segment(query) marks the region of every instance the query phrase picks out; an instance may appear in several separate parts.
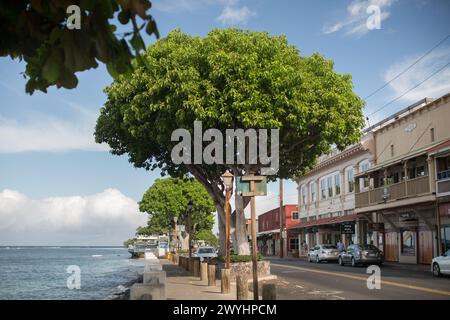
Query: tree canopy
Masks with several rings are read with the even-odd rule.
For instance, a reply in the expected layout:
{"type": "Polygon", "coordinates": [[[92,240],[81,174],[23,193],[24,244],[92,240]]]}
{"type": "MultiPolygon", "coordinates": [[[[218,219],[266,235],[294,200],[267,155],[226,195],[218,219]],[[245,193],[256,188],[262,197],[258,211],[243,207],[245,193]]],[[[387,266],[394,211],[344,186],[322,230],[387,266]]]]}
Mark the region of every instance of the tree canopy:
{"type": "MultiPolygon", "coordinates": [[[[280,129],[279,149],[279,175],[287,178],[300,175],[314,165],[317,156],[329,151],[331,144],[341,148],[357,141],[364,125],[362,110],[364,103],[353,91],[351,75],[335,73],[332,62],[316,52],[310,56],[300,56],[298,48],[289,44],[285,36],[272,36],[265,32],[255,32],[236,29],[218,29],[210,31],[206,37],[194,37],[177,30],[173,31],[147,48],[144,57],[150,68],[138,67],[131,77],[120,77],[106,89],[107,99],[98,119],[95,134],[97,142],[109,144],[114,155],[128,154],[129,161],[137,167],[149,169],[161,168],[163,174],[182,175],[188,172],[204,185],[213,200],[219,215],[219,228],[222,251],[224,243],[224,187],[221,176],[227,168],[236,175],[248,174],[248,167],[241,165],[174,164],[171,159],[171,150],[176,143],[171,141],[171,134],[175,129],[184,128],[193,133],[194,120],[201,120],[204,128],[216,128],[224,132],[228,128],[280,129]]],[[[236,220],[236,228],[245,233],[245,218],[241,210],[241,214],[236,220]]],[[[247,244],[247,238],[244,234],[239,241],[247,244]]]]}
{"type": "Polygon", "coordinates": [[[132,58],[140,58],[139,51],[145,48],[140,32],[143,28],[150,35],[159,35],[155,20],[148,13],[152,3],[148,0],[13,0],[0,0],[0,27],[2,31],[0,39],[0,56],[7,56],[24,60],[26,64],[24,75],[28,80],[26,87],[26,92],[31,94],[36,90],[46,91],[48,87],[53,85],[70,89],[76,87],[78,82],[75,72],[98,67],[98,61],[105,63],[111,76],[116,77],[120,74],[132,74],[132,58]],[[80,7],[80,30],[67,28],[68,7],[74,5],[80,7]],[[116,17],[123,26],[131,22],[132,30],[121,35],[116,32],[116,26],[109,20],[116,17]],[[137,17],[141,18],[142,24],[138,25],[137,17]]]}
{"type": "Polygon", "coordinates": [[[203,186],[193,178],[166,178],[155,180],[154,184],[147,190],[139,204],[140,210],[149,214],[148,226],[143,228],[138,228],[137,234],[150,234],[167,233],[170,227],[174,228],[174,223],[173,218],[177,216],[179,225],[185,223],[189,214],[192,219],[192,223],[197,225],[196,230],[211,230],[214,223],[214,204],[203,186]],[[187,212],[187,206],[192,200],[193,206],[190,212],[187,212]]]}
{"type": "Polygon", "coordinates": [[[218,239],[211,230],[203,229],[204,230],[200,230],[195,233],[194,238],[197,240],[201,240],[205,241],[206,245],[213,246],[215,246],[214,247],[218,245],[218,239]]]}

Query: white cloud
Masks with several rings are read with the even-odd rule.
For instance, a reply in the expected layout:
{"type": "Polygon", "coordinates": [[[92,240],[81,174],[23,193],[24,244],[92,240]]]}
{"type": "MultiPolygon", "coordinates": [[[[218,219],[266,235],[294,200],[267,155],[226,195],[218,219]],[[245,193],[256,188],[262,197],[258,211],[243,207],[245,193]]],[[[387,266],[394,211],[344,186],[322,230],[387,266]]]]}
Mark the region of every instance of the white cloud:
{"type": "Polygon", "coordinates": [[[360,37],[368,33],[370,30],[367,26],[367,21],[373,13],[367,13],[367,9],[371,6],[377,6],[380,10],[380,19],[381,23],[387,19],[390,15],[389,9],[396,0],[353,0],[347,7],[347,16],[342,20],[330,25],[325,25],[323,28],[323,33],[328,34],[344,30],[346,34],[351,36],[360,37]]]}
{"type": "Polygon", "coordinates": [[[250,10],[247,6],[237,7],[233,5],[226,5],[223,9],[222,13],[216,19],[224,25],[245,25],[251,17],[256,16],[256,12],[250,10]]]}
{"type": "Polygon", "coordinates": [[[81,108],[73,108],[75,114],[71,121],[59,118],[43,115],[36,115],[25,121],[18,121],[0,116],[0,153],[14,153],[30,151],[49,151],[54,152],[58,151],[79,150],[84,150],[103,151],[108,150],[107,145],[100,145],[95,142],[93,135],[97,114],[81,108]]]}
{"type": "Polygon", "coordinates": [[[137,227],[146,224],[147,218],[145,214],[140,213],[136,201],[126,196],[116,189],[107,189],[100,193],[88,196],[52,197],[34,200],[17,191],[6,189],[0,192],[0,245],[120,245],[125,240],[133,235],[137,227]]]}
{"type": "Polygon", "coordinates": [[[224,25],[245,25],[251,17],[256,16],[256,12],[244,5],[242,6],[239,5],[239,0],[165,0],[161,1],[155,2],[154,7],[157,10],[168,13],[193,12],[200,10],[205,7],[214,6],[219,6],[223,7],[220,15],[216,19],[224,25]]]}
{"type": "MultiPolygon", "coordinates": [[[[393,97],[398,97],[422,81],[441,68],[450,61],[450,47],[441,47],[433,51],[401,76],[390,83],[389,86],[393,93],[393,97]]],[[[414,102],[426,97],[437,98],[450,91],[450,67],[447,67],[413,90],[400,99],[408,102],[414,102]]],[[[425,53],[422,53],[417,55],[405,58],[404,60],[389,67],[384,74],[384,79],[387,83],[425,53]]]]}

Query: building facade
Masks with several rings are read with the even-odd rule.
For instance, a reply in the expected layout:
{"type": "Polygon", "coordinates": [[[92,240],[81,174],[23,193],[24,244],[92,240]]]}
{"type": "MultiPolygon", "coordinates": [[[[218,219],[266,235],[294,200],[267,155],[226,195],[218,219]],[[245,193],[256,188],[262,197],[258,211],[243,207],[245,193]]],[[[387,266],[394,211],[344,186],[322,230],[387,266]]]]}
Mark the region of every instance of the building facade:
{"type": "Polygon", "coordinates": [[[355,175],[355,213],[359,216],[364,216],[368,221],[367,230],[372,236],[373,243],[384,251],[385,260],[394,262],[427,264],[444,248],[448,248],[450,243],[449,203],[450,187],[449,163],[450,147],[450,93],[436,100],[424,99],[369,128],[374,138],[374,161],[372,167],[355,175]]]}
{"type": "Polygon", "coordinates": [[[335,244],[340,241],[347,245],[364,241],[363,226],[366,221],[365,217],[359,217],[354,213],[355,203],[355,174],[369,169],[373,164],[373,158],[372,154],[374,146],[373,136],[367,133],[359,143],[351,146],[340,152],[335,150],[330,154],[319,157],[317,165],[305,175],[296,178],[298,194],[299,222],[289,227],[291,233],[296,231],[299,239],[300,255],[306,255],[308,250],[317,244],[335,244]]]}
{"type": "MultiPolygon", "coordinates": [[[[258,241],[258,251],[264,255],[280,255],[280,216],[279,207],[258,215],[258,231],[257,235],[258,241]]],[[[291,204],[283,205],[285,219],[284,226],[287,230],[292,225],[296,224],[299,221],[297,205],[291,204]]],[[[295,254],[298,249],[299,244],[298,237],[294,234],[284,232],[283,237],[287,241],[284,241],[284,250],[289,254],[295,254]]]]}

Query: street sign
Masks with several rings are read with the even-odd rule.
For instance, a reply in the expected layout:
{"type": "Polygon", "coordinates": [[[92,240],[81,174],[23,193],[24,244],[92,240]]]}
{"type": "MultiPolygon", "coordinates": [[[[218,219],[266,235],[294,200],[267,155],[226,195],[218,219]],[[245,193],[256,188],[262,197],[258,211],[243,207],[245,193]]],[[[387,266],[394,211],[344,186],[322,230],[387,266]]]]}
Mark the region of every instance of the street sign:
{"type": "Polygon", "coordinates": [[[267,193],[267,178],[264,176],[258,176],[260,177],[252,176],[245,176],[241,177],[237,177],[236,187],[236,192],[241,195],[245,197],[252,196],[265,196],[267,193]],[[248,179],[253,179],[255,185],[255,189],[252,193],[250,190],[250,180],[248,179]]]}
{"type": "Polygon", "coordinates": [[[355,224],[350,222],[345,222],[341,224],[341,234],[355,234],[355,224]]]}

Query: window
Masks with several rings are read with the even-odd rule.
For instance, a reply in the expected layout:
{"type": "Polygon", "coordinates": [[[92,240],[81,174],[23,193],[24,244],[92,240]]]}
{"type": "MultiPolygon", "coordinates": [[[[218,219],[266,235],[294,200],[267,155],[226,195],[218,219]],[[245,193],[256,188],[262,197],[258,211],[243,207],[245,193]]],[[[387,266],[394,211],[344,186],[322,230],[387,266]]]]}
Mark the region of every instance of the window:
{"type": "Polygon", "coordinates": [[[434,142],[435,140],[435,130],[434,128],[430,128],[430,136],[431,142],[434,142]]]}
{"type": "Polygon", "coordinates": [[[328,192],[328,197],[333,197],[333,178],[334,177],[330,176],[327,178],[328,192]]]}
{"type": "Polygon", "coordinates": [[[305,185],[303,185],[301,191],[302,189],[302,205],[306,205],[307,203],[307,186],[305,185]]]}
{"type": "Polygon", "coordinates": [[[293,220],[297,220],[299,219],[299,215],[297,211],[293,211],[291,214],[291,219],[293,220]]]}
{"type": "MultiPolygon", "coordinates": [[[[369,168],[369,161],[367,160],[362,160],[359,165],[359,169],[360,173],[363,172],[367,171],[369,168]]],[[[369,186],[369,178],[367,177],[363,177],[365,178],[360,178],[360,191],[368,188],[369,186]]]]}
{"type": "Polygon", "coordinates": [[[350,193],[354,191],[354,170],[351,166],[351,168],[347,169],[346,173],[347,179],[347,191],[350,193]]]}
{"type": "Polygon", "coordinates": [[[340,181],[340,175],[339,173],[334,176],[335,188],[335,195],[340,195],[341,184],[340,181]]]}
{"type": "Polygon", "coordinates": [[[326,199],[327,181],[324,177],[320,182],[321,192],[321,200],[322,200],[326,199]]]}
{"type": "Polygon", "coordinates": [[[290,251],[294,250],[298,250],[299,246],[299,239],[297,238],[290,238],[289,241],[289,245],[290,251]]]}
{"type": "Polygon", "coordinates": [[[442,157],[436,158],[436,167],[437,175],[436,179],[439,180],[450,178],[450,156],[446,156],[448,157],[442,157]]]}
{"type": "Polygon", "coordinates": [[[391,145],[390,147],[391,153],[391,157],[394,157],[394,145],[391,145]]]}
{"type": "Polygon", "coordinates": [[[402,234],[402,255],[410,255],[414,256],[415,254],[415,232],[413,231],[403,231],[402,234]]]}
{"type": "Polygon", "coordinates": [[[317,200],[317,186],[316,182],[312,182],[311,185],[311,199],[312,203],[315,203],[317,200]]]}
{"type": "Polygon", "coordinates": [[[445,252],[449,250],[450,250],[450,225],[446,225],[441,228],[441,252],[445,252]]]}

